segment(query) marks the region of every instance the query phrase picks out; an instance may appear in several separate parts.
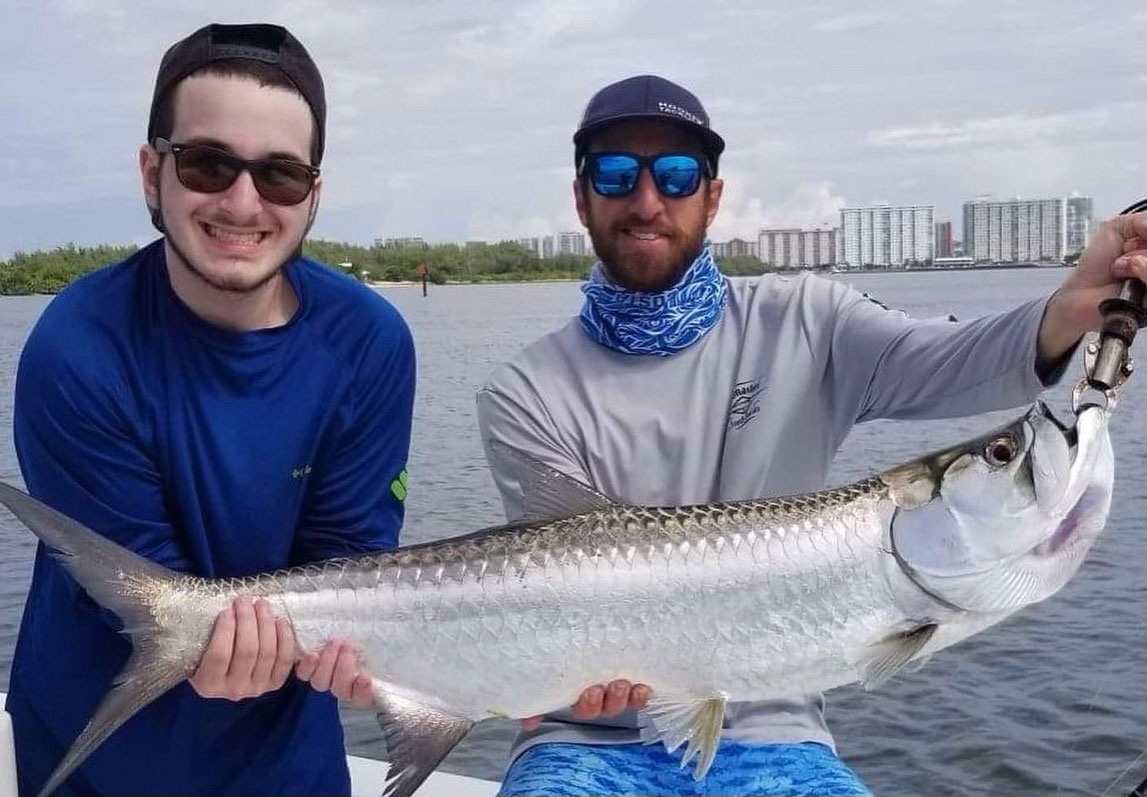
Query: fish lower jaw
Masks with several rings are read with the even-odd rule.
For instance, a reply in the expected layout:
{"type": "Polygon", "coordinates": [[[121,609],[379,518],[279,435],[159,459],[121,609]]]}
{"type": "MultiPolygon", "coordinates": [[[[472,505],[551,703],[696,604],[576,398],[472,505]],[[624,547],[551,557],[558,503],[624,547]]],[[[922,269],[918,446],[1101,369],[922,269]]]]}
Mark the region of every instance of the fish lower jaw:
{"type": "Polygon", "coordinates": [[[1106,525],[1107,510],[1097,511],[1110,502],[1110,490],[1102,485],[1095,485],[1088,488],[1060,523],[1052,535],[1033,549],[1033,554],[1044,557],[1053,557],[1079,545],[1090,545],[1106,525]]]}

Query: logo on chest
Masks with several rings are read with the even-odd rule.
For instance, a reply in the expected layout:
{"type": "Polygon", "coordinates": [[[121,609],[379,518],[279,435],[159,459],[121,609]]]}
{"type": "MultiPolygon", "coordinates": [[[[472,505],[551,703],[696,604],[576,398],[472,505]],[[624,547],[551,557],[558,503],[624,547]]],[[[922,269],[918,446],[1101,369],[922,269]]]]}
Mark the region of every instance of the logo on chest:
{"type": "Polygon", "coordinates": [[[760,414],[762,387],[759,378],[754,380],[748,380],[736,383],[733,389],[728,412],[729,422],[729,429],[738,430],[742,429],[755,419],[760,414]]]}

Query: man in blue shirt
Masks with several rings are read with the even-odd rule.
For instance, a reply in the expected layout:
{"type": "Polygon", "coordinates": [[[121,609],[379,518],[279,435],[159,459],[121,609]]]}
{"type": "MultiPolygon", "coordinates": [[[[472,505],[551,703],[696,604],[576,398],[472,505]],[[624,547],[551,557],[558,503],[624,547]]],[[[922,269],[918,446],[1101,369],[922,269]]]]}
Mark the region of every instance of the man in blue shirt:
{"type": "MultiPolygon", "coordinates": [[[[171,47],[160,65],[140,167],[146,202],[162,238],[127,259],[74,282],[46,308],[21,354],[15,397],[15,441],[22,471],[31,494],[120,544],[169,568],[206,577],[231,577],[396,546],[403,513],[405,466],[409,444],[415,373],[412,337],[398,313],[381,296],[299,253],[319,203],[326,108],[321,76],[303,46],[285,29],[271,25],[209,25],[171,47]]],[[[288,620],[274,617],[266,603],[241,600],[219,616],[201,664],[192,676],[132,717],[64,782],[60,794],[347,794],[349,777],[335,697],[369,703],[369,683],[349,642],[333,640],[320,651],[297,651],[288,620]]],[[[127,660],[131,648],[114,616],[99,608],[40,546],[19,635],[6,705],[14,720],[20,792],[40,790],[127,660]]]]}

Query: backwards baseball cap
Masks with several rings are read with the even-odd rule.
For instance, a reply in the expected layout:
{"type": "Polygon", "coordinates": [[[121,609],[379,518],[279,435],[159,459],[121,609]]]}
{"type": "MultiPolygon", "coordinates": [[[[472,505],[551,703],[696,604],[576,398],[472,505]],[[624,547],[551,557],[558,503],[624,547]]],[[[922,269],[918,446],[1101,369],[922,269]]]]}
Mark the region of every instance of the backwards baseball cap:
{"type": "Polygon", "coordinates": [[[269,24],[253,24],[237,25],[211,24],[201,28],[169,48],[163,57],[158,72],[150,111],[147,134],[149,142],[154,140],[157,111],[161,102],[180,81],[212,62],[229,59],[250,59],[263,62],[276,68],[288,78],[309,105],[317,124],[316,165],[321,161],[324,145],[326,108],[324,86],[317,67],[302,44],[285,27],[269,24]]]}
{"type": "Polygon", "coordinates": [[[662,119],[691,128],[700,135],[704,151],[715,175],[719,157],[725,146],[724,140],[710,128],[709,117],[698,98],[686,89],[664,78],[654,75],[641,75],[625,79],[602,88],[589,101],[579,126],[573,137],[575,148],[575,166],[579,164],[592,135],[606,127],[625,120],[644,118],[662,119]]]}

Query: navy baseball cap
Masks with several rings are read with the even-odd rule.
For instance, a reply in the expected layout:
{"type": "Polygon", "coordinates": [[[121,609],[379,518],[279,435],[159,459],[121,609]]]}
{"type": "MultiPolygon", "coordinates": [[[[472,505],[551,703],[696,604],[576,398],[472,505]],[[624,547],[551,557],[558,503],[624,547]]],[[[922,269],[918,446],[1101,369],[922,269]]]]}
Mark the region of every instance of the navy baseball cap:
{"type": "Polygon", "coordinates": [[[579,165],[589,140],[593,134],[612,124],[630,119],[645,118],[663,119],[694,129],[701,136],[704,153],[716,175],[718,159],[725,146],[724,140],[711,129],[708,115],[698,98],[686,89],[664,78],[654,75],[641,75],[625,79],[602,88],[589,101],[573,140],[575,147],[575,166],[579,165]]]}
{"type": "Polygon", "coordinates": [[[323,82],[317,67],[302,44],[286,28],[271,24],[245,24],[239,25],[211,24],[201,28],[170,47],[163,57],[158,71],[148,122],[147,141],[153,141],[157,112],[162,99],[183,79],[214,61],[241,58],[258,60],[277,68],[290,80],[308,104],[317,123],[316,166],[321,161],[325,139],[326,102],[323,82]]]}

